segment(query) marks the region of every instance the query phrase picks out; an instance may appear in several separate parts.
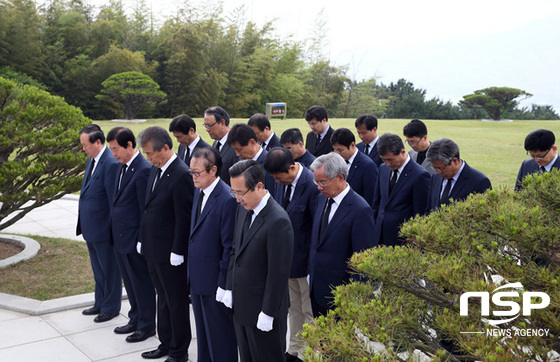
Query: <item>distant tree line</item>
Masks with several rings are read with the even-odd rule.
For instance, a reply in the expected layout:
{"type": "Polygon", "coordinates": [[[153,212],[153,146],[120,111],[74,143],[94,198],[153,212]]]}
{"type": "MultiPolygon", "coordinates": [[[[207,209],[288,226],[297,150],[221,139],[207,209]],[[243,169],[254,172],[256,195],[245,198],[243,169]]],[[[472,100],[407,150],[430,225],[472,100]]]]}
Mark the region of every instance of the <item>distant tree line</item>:
{"type": "MultiPolygon", "coordinates": [[[[171,117],[184,112],[198,117],[210,105],[223,105],[233,117],[246,117],[264,110],[267,102],[288,102],[288,117],[302,117],[308,106],[315,104],[323,105],[332,117],[354,117],[367,113],[393,118],[459,119],[482,118],[486,116],[484,109],[468,109],[438,98],[426,99],[426,91],[403,79],[388,85],[378,83],[376,78],[354,81],[347,76],[348,67],[335,65],[323,54],[325,49],[324,31],[318,28],[306,42],[282,39],[275,34],[273,21],[260,26],[246,20],[243,7],[226,14],[221,4],[198,7],[187,1],[173,16],[162,20],[154,17],[144,0],[136,0],[132,9],[125,9],[123,0],[110,0],[108,4],[96,9],[80,0],[52,0],[40,5],[35,0],[0,0],[0,76],[40,87],[64,98],[69,104],[80,107],[86,116],[96,119],[106,119],[121,115],[117,107],[95,97],[101,93],[103,82],[113,75],[125,72],[139,72],[152,78],[167,96],[165,101],[154,107],[144,107],[138,117],[171,117]]],[[[559,119],[552,107],[534,105],[529,108],[513,109],[510,117],[518,119],[559,119]]],[[[316,25],[324,29],[327,24],[318,17],[316,25]]]]}

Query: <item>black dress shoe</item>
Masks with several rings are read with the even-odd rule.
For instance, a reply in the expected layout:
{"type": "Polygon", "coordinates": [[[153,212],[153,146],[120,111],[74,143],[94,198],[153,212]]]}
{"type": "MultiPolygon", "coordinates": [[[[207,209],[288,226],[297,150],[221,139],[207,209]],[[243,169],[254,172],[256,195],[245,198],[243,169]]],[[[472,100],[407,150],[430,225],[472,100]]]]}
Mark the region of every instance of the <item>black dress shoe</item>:
{"type": "Polygon", "coordinates": [[[93,307],[86,309],[82,311],[82,314],[85,315],[96,315],[100,313],[100,309],[93,307]]]}
{"type": "Polygon", "coordinates": [[[116,327],[114,330],[114,333],[119,334],[128,334],[136,331],[137,327],[136,325],[129,322],[129,323],[123,326],[116,327]]]}
{"type": "Polygon", "coordinates": [[[164,362],[187,362],[188,357],[186,356],[181,358],[168,357],[164,362]]]}
{"type": "Polygon", "coordinates": [[[157,349],[151,351],[145,352],[142,353],[141,356],[146,359],[157,359],[168,355],[169,354],[168,351],[159,349],[158,347],[157,349]]]}
{"type": "Polygon", "coordinates": [[[156,330],[146,331],[137,330],[132,334],[126,337],[126,341],[132,343],[139,342],[143,341],[152,336],[155,336],[156,332],[154,331],[156,330]]]}
{"type": "Polygon", "coordinates": [[[97,317],[95,317],[94,322],[99,323],[105,322],[110,320],[116,317],[120,314],[119,312],[111,313],[102,313],[104,312],[97,314],[97,317]]]}

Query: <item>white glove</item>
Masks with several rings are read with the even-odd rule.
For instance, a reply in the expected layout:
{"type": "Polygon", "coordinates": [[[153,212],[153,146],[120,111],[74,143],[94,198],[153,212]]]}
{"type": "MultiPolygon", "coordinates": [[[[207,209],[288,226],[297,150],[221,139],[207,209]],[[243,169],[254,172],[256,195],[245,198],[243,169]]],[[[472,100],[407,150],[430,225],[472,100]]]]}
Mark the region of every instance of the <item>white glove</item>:
{"type": "Polygon", "coordinates": [[[224,296],[226,291],[223,289],[219,287],[218,286],[216,293],[216,301],[218,302],[222,302],[224,296]]]}
{"type": "Polygon", "coordinates": [[[136,249],[138,254],[142,254],[142,244],[141,242],[137,242],[136,249]]]}
{"type": "Polygon", "coordinates": [[[232,291],[230,290],[225,290],[221,302],[227,307],[231,309],[232,307],[232,291]]]}
{"type": "Polygon", "coordinates": [[[306,280],[307,280],[307,284],[309,285],[310,283],[310,276],[308,273],[306,280]]]}
{"type": "Polygon", "coordinates": [[[263,312],[261,311],[258,317],[257,324],[257,328],[262,331],[267,332],[271,331],[273,327],[273,322],[274,318],[267,315],[263,312]]]}
{"type": "Polygon", "coordinates": [[[179,255],[172,252],[171,251],[170,258],[170,264],[173,266],[177,266],[181,265],[184,261],[184,257],[183,255],[179,255]]]}

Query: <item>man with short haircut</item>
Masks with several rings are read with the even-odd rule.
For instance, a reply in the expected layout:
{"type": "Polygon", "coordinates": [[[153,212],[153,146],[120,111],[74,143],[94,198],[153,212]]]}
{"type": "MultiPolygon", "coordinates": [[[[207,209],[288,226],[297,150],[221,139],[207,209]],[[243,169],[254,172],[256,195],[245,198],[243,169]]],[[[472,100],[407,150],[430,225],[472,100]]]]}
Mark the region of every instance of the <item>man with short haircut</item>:
{"type": "Polygon", "coordinates": [[[432,175],[436,173],[431,164],[432,163],[427,160],[426,155],[430,147],[430,142],[427,137],[427,127],[423,122],[415,118],[403,127],[403,133],[406,139],[406,143],[412,148],[408,153],[411,159],[423,167],[432,175]]]}
{"type": "Polygon", "coordinates": [[[328,118],[326,108],[316,105],[311,107],[306,111],[305,118],[311,130],[307,135],[306,140],[306,147],[313,156],[317,157],[329,153],[333,151],[330,139],[334,130],[328,123],[328,118]]]}
{"type": "Polygon", "coordinates": [[[187,275],[185,259],[189,237],[190,224],[194,187],[188,166],[178,158],[174,151],[171,138],[166,130],[160,127],[149,127],[139,134],[139,143],[148,160],[153,164],[148,181],[143,215],[141,225],[141,241],[137,246],[138,252],[143,254],[147,261],[151,277],[157,292],[157,330],[160,343],[157,349],[142,353],[142,358],[155,359],[169,355],[165,362],[185,362],[188,357],[188,349],[191,339],[190,321],[188,304],[187,275]]]}
{"type": "Polygon", "coordinates": [[[430,162],[436,173],[432,175],[427,210],[434,210],[445,204],[449,204],[451,200],[457,201],[461,201],[467,198],[470,194],[477,193],[483,193],[487,190],[492,189],[490,180],[483,174],[479,171],[469,166],[465,161],[460,158],[460,153],[458,145],[454,141],[444,138],[433,141],[428,151],[426,159],[430,162]]]}
{"type": "Polygon", "coordinates": [[[190,172],[196,189],[191,217],[191,226],[187,265],[193,309],[196,325],[197,353],[199,361],[229,361],[234,362],[238,361],[237,345],[231,311],[220,302],[225,290],[234,230],[234,218],[238,203],[229,195],[230,187],[219,178],[222,165],[220,153],[214,148],[196,148],[190,162],[190,172]]]}
{"type": "Polygon", "coordinates": [[[524,147],[531,159],[523,161],[518,173],[514,190],[519,191],[523,188],[522,183],[523,180],[527,175],[535,173],[541,174],[545,172],[550,172],[552,168],[560,168],[560,160],[558,156],[554,133],[548,130],[542,129],[538,129],[528,134],[526,138],[525,137],[524,147]]]}
{"type": "Polygon", "coordinates": [[[186,114],[182,114],[172,119],[172,120],[169,126],[169,130],[180,144],[178,150],[178,157],[189,166],[190,160],[195,148],[206,147],[210,147],[210,145],[199,137],[196,131],[196,125],[193,119],[186,114]]]}
{"type": "Polygon", "coordinates": [[[261,113],[257,113],[250,117],[248,124],[254,131],[256,133],[258,142],[261,147],[267,151],[275,147],[280,147],[280,140],[276,134],[271,130],[271,124],[269,120],[265,115],[261,113]]]}
{"type": "Polygon", "coordinates": [[[281,136],[280,141],[283,147],[287,149],[291,152],[295,162],[298,162],[309,169],[311,163],[316,159],[305,147],[303,143],[303,137],[301,131],[297,128],[291,128],[284,131],[281,136]]]}
{"type": "Polygon", "coordinates": [[[378,167],[382,164],[381,158],[379,156],[378,151],[376,146],[378,139],[377,131],[378,121],[376,117],[372,115],[362,115],[357,118],[355,122],[355,126],[359,137],[362,141],[356,145],[359,151],[362,152],[370,157],[378,167]]]}
{"type": "Polygon", "coordinates": [[[331,290],[338,286],[350,282],[352,273],[348,265],[348,260],[353,254],[375,246],[373,213],[369,204],[349,186],[346,180],[349,171],[343,157],[333,152],[317,158],[311,166],[311,170],[314,174],[314,182],[322,195],[318,196],[312,231],[312,238],[309,263],[310,296],[314,316],[326,315],[329,309],[334,308],[334,297],[331,290]]]}
{"type": "Polygon", "coordinates": [[[294,237],[289,215],[271,196],[264,187],[264,172],[259,163],[253,160],[243,160],[230,167],[231,181],[231,193],[241,205],[236,211],[234,237],[225,292],[221,302],[233,310],[233,318],[241,361],[284,361],[287,326],[287,315],[289,302],[288,283],[292,258],[294,237]]]}
{"type": "MultiPolygon", "coordinates": [[[[256,134],[252,128],[245,124],[238,123],[231,128],[227,142],[235,152],[237,157],[242,160],[254,160],[258,162],[264,170],[264,161],[267,154],[266,150],[259,146],[256,134]]],[[[269,174],[265,172],[265,187],[273,196],[274,194],[275,181],[269,174]]]]}
{"type": "Polygon", "coordinates": [[[371,206],[373,202],[374,187],[377,181],[378,173],[378,167],[370,158],[363,153],[359,152],[355,143],[355,136],[349,129],[343,128],[339,128],[332,134],[331,141],[334,151],[344,158],[348,166],[348,176],[346,180],[353,190],[365,199],[371,206]]]}
{"type": "Polygon", "coordinates": [[[428,194],[430,182],[430,175],[424,168],[414,162],[410,162],[411,158],[405,150],[404,145],[400,137],[393,134],[387,133],[379,137],[377,144],[378,151],[384,164],[379,167],[379,174],[375,189],[373,208],[375,220],[375,239],[380,245],[393,246],[403,245],[404,240],[398,236],[402,223],[416,215],[425,213],[428,201],[428,194]]]}
{"type": "Polygon", "coordinates": [[[117,162],[105,144],[105,136],[99,125],[91,124],[84,127],[79,133],[80,141],[84,152],[88,157],[79,200],[79,211],[76,231],[76,235],[82,234],[88,248],[95,283],[94,306],[81,312],[85,315],[96,315],[94,322],[106,322],[119,315],[121,306],[122,290],[121,278],[111,238],[110,206],[113,198],[114,176],[114,167],[117,162]]]}
{"type": "Polygon", "coordinates": [[[290,218],[294,233],[294,246],[289,283],[290,306],[289,311],[290,338],[288,349],[286,353],[286,361],[299,361],[303,359],[304,343],[296,334],[300,333],[303,329],[303,324],[312,322],[313,316],[309,294],[309,285],[307,281],[309,252],[314,213],[316,208],[316,202],[319,192],[313,181],[313,172],[294,160],[291,152],[284,148],[274,148],[267,154],[264,165],[265,169],[276,180],[275,200],[284,207],[290,218]]]}
{"type": "Polygon", "coordinates": [[[131,307],[128,316],[130,320],[126,325],[114,328],[114,332],[118,334],[132,334],[126,337],[126,342],[139,342],[155,335],[155,321],[156,309],[155,290],[151,279],[146,261],[142,255],[138,254],[136,249],[137,243],[141,242],[140,233],[140,222],[143,213],[147,186],[151,165],[136,148],[136,138],[130,129],[122,127],[115,127],[107,134],[107,141],[115,159],[119,162],[116,166],[114,194],[111,210],[111,218],[112,240],[116,254],[119,267],[131,307]]]}
{"type": "Polygon", "coordinates": [[[203,124],[210,137],[215,140],[212,146],[216,148],[219,151],[222,158],[222,164],[223,166],[220,177],[225,183],[230,184],[229,168],[240,159],[235,155],[235,152],[227,142],[230,129],[229,125],[230,121],[228,113],[222,108],[218,106],[214,106],[205,110],[204,115],[204,122],[203,124]]]}

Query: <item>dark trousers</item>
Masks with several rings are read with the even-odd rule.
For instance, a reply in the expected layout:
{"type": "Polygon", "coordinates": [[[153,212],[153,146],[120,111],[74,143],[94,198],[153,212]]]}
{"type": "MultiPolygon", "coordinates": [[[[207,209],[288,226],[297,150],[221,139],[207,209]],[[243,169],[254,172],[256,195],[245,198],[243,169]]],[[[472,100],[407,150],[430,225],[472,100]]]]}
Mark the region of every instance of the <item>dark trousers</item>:
{"type": "Polygon", "coordinates": [[[159,264],[147,262],[151,277],[157,292],[157,332],[161,343],[159,348],[165,351],[169,351],[169,356],[174,358],[181,359],[187,355],[189,346],[191,341],[191,335],[189,311],[187,300],[187,289],[186,264],[184,263],[179,266],[172,266],[166,263],[159,264]]]}
{"type": "Polygon", "coordinates": [[[223,304],[215,300],[215,295],[197,295],[191,293],[191,297],[196,326],[198,362],[214,361],[215,362],[238,362],[237,342],[232,317],[232,311],[223,304]]]}
{"type": "Polygon", "coordinates": [[[95,300],[94,307],[99,309],[104,313],[115,313],[120,312],[122,295],[122,286],[121,277],[113,247],[109,241],[105,242],[86,242],[88,249],[95,282],[95,300]]]}
{"type": "Polygon", "coordinates": [[[282,313],[282,316],[274,319],[273,324],[273,329],[268,332],[263,332],[256,327],[256,321],[254,326],[243,326],[236,322],[234,316],[234,324],[236,336],[239,348],[240,357],[242,362],[273,362],[275,361],[282,362],[286,361],[284,355],[285,351],[287,326],[287,315],[282,313]]]}
{"type": "Polygon", "coordinates": [[[318,303],[313,292],[311,290],[310,295],[311,304],[313,315],[313,317],[316,318],[320,316],[326,316],[329,309],[333,309],[332,308],[328,308],[318,303]]]}
{"type": "Polygon", "coordinates": [[[130,319],[130,323],[136,325],[138,330],[145,331],[150,331],[155,330],[156,300],[155,291],[150,275],[147,264],[143,256],[135,252],[128,254],[122,254],[117,251],[116,256],[117,260],[131,308],[128,314],[130,319]]]}

